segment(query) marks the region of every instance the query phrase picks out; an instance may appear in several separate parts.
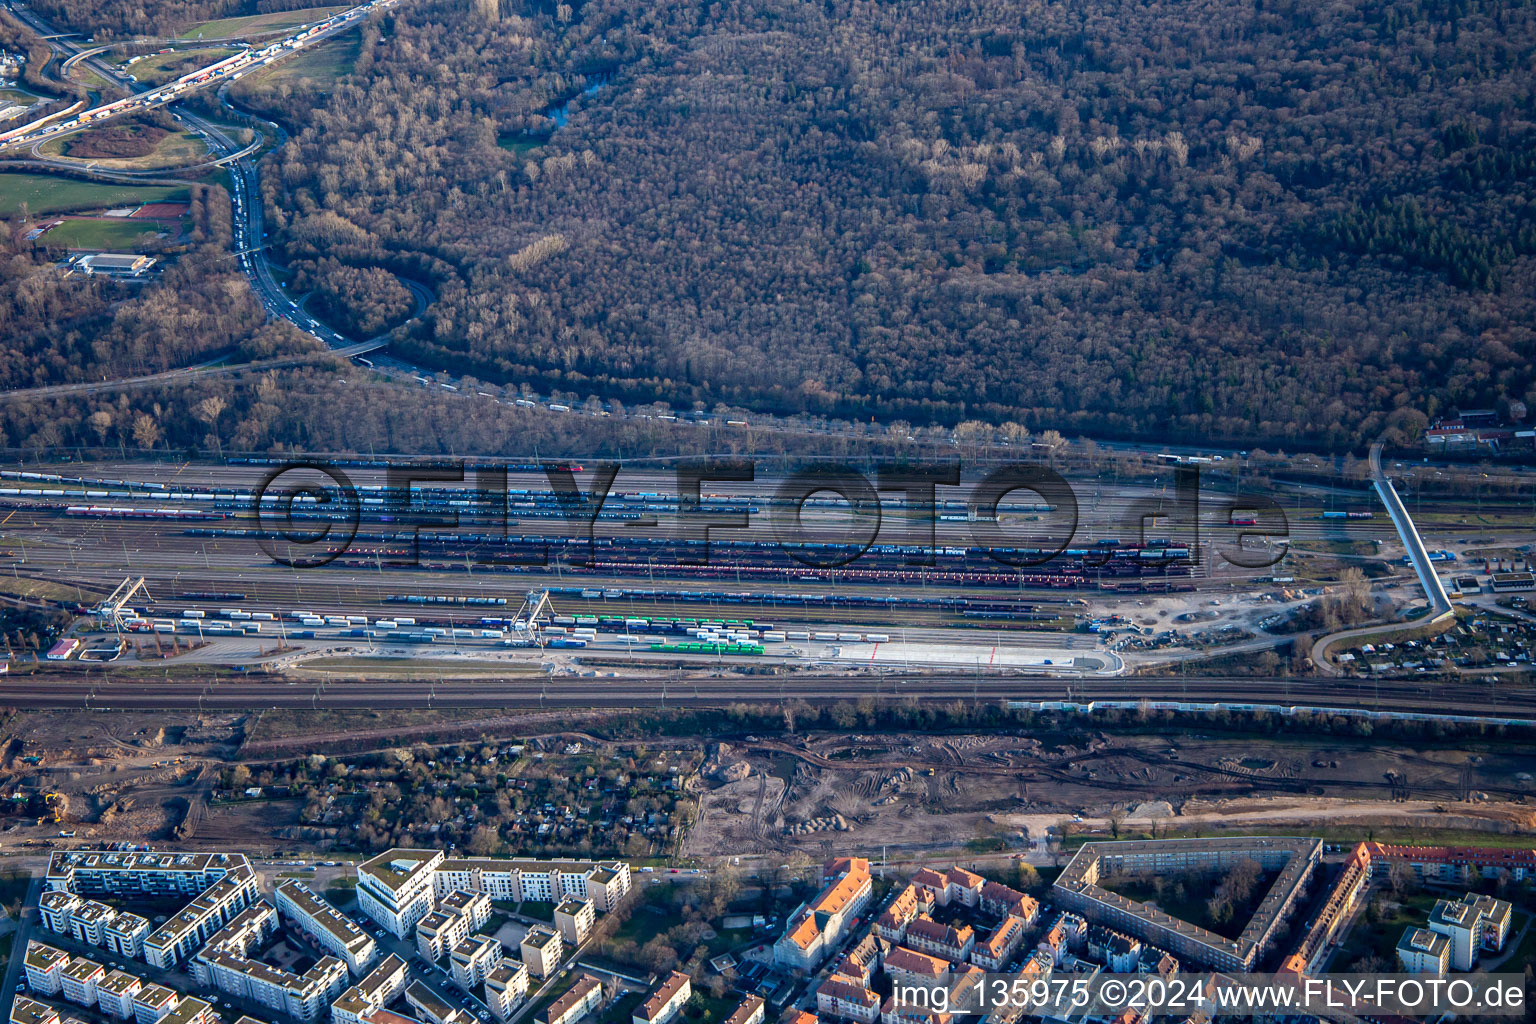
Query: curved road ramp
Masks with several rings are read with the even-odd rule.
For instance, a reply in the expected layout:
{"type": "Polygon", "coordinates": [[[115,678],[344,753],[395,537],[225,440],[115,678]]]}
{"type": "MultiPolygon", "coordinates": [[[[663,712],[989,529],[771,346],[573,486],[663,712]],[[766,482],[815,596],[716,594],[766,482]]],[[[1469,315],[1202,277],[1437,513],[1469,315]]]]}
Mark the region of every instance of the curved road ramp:
{"type": "Polygon", "coordinates": [[[1347,630],[1319,638],[1313,646],[1312,659],[1315,666],[1324,671],[1339,671],[1327,656],[1328,649],[1344,642],[1354,642],[1381,635],[1401,633],[1406,630],[1430,628],[1455,621],[1454,606],[1430,558],[1429,553],[1398,494],[1382,467],[1381,458],[1382,444],[1376,443],[1370,450],[1369,461],[1373,485],[1398,533],[1429,603],[1429,608],[1423,615],[1404,623],[1392,623],[1347,630]]]}

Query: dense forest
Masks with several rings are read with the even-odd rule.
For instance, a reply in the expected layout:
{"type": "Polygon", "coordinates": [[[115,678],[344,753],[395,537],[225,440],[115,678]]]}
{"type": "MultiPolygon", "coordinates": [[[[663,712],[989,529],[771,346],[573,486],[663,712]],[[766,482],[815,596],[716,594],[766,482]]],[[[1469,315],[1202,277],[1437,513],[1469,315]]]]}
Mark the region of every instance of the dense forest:
{"type": "Polygon", "coordinates": [[[357,74],[327,94],[294,98],[295,142],[269,160],[269,196],[295,250],[431,266],[440,300],[401,349],[412,358],[493,378],[631,399],[723,400],[762,409],[949,422],[972,417],[1094,433],[1278,439],[1344,447],[1383,433],[1406,440],[1449,407],[1527,398],[1532,387],[1533,198],[1531,100],[1536,7],[1508,2],[1303,4],[1289,0],[1058,4],[956,0],[901,5],[775,0],[660,5],[614,0],[544,6],[504,0],[418,0],[368,37],[357,74]],[[570,98],[568,124],[545,115],[570,98]]]}
{"type": "MultiPolygon", "coordinates": [[[[1450,408],[1536,400],[1536,338],[1529,317],[1536,280],[1536,149],[1532,124],[1536,6],[1505,0],[1354,0],[1327,6],[1284,0],[1039,3],[1032,0],[933,0],[920,4],[730,0],[656,5],[631,0],[412,0],[366,26],[356,64],[331,90],[269,86],[260,98],[295,135],[262,169],[281,254],[316,279],[316,300],[363,323],[392,323],[403,298],[390,272],[430,282],[438,299],[395,349],[421,364],[569,394],[928,424],[980,420],[1076,433],[1357,447],[1379,436],[1406,443],[1450,408]]],[[[40,9],[78,25],[114,32],[260,8],[235,0],[40,0],[40,9]]]]}

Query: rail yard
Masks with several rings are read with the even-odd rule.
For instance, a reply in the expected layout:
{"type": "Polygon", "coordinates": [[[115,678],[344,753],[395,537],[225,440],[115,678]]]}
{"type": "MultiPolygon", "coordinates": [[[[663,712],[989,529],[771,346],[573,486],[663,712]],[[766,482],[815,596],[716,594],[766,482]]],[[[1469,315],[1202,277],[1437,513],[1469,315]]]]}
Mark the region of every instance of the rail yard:
{"type": "Polygon", "coordinates": [[[1391,525],[1365,494],[1286,496],[1284,505],[1234,498],[1224,481],[1191,492],[1186,481],[1078,482],[1067,499],[1019,487],[986,503],[946,494],[850,500],[847,482],[791,493],[776,476],[746,482],[705,479],[695,496],[673,473],[631,468],[602,480],[601,467],[534,463],[459,465],[354,458],[310,466],[267,459],[17,469],[0,472],[0,534],[12,577],[75,595],[76,621],[50,652],[51,672],[112,665],[332,673],[430,665],[441,675],[475,668],[558,675],[953,673],[1091,679],[1184,667],[1214,657],[1298,652],[1291,620],[1335,587],[1344,559],[1320,560],[1317,551],[1354,545],[1376,564],[1375,599],[1384,609],[1413,607],[1417,590],[1391,525]]]}

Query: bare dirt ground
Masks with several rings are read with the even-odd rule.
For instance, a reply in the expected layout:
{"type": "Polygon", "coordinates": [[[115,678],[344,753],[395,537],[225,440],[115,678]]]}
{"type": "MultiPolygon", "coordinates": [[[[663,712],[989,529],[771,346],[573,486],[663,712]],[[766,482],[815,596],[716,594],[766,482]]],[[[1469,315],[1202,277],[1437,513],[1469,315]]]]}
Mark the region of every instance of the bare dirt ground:
{"type": "Polygon", "coordinates": [[[705,767],[731,765],[730,778],[705,775],[699,818],[684,851],[701,856],[800,849],[815,856],[832,848],[890,852],[948,846],[1024,850],[1076,816],[1075,833],[1107,829],[1182,831],[1251,825],[1420,828],[1506,835],[1536,827],[1536,754],[1521,751],[1413,749],[1390,742],[1309,738],[1114,736],[1087,731],[1029,736],[824,735],[794,744],[769,739],[731,746],[705,767]]]}

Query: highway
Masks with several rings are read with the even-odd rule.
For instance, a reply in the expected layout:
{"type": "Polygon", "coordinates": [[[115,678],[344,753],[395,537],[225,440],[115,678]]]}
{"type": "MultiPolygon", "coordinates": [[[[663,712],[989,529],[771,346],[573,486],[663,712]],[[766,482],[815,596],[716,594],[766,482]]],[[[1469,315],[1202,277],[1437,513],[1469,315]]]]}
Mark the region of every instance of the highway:
{"type": "MultiPolygon", "coordinates": [[[[392,6],[400,0],[371,0],[363,4],[302,29],[285,39],[268,45],[259,50],[248,48],[240,53],[189,73],[169,84],[143,90],[81,112],[61,121],[55,114],[0,134],[0,150],[34,146],[40,142],[64,137],[117,117],[139,113],[176,102],[203,89],[222,85],[239,78],[248,72],[271,64],[348,29],[376,10],[392,6]]],[[[108,47],[76,48],[63,62],[62,69],[66,74],[79,61],[92,60],[108,47]]],[[[114,70],[107,78],[121,84],[125,77],[114,70]]],[[[102,62],[96,61],[92,69],[98,69],[102,62]]],[[[42,24],[31,18],[34,28],[42,24]]]]}
{"type": "Polygon", "coordinates": [[[1536,687],[1459,685],[1454,702],[1447,699],[1443,686],[1416,682],[1161,676],[1075,680],[968,673],[903,674],[847,673],[728,679],[693,676],[563,676],[485,680],[393,681],[386,677],[365,681],[323,682],[264,677],[231,680],[226,676],[132,679],[111,668],[93,678],[78,671],[41,673],[24,678],[0,678],[0,706],[25,709],[158,710],[241,711],[284,708],[299,709],[642,707],[722,706],[730,703],[874,699],[946,702],[960,701],[1157,701],[1218,702],[1239,710],[1246,702],[1429,715],[1453,714],[1536,721],[1536,687]]]}
{"type": "MultiPolygon", "coordinates": [[[[0,142],[0,150],[11,148],[27,151],[30,158],[5,165],[68,170],[113,180],[151,183],[180,182],[170,175],[226,166],[231,176],[235,255],[270,318],[284,319],[329,346],[330,354],[348,358],[372,352],[388,344],[388,333],[359,341],[348,338],[301,310],[278,285],[265,254],[266,232],[257,168],[250,158],[269,144],[275,149],[287,142],[287,134],[276,122],[267,121],[251,143],[242,146],[229,137],[225,128],[183,108],[171,114],[205,139],[212,158],[182,167],[140,172],[99,170],[81,162],[51,157],[41,152],[42,143],[100,123],[99,116],[84,124],[83,114],[71,130],[30,133],[0,142]]],[[[248,363],[227,363],[217,360],[166,372],[116,380],[50,385],[10,391],[0,395],[0,401],[30,400],[77,394],[96,394],[183,383],[209,377],[294,366],[313,361],[320,352],[248,363]]],[[[124,71],[100,58],[107,47],[80,48],[62,38],[33,13],[7,5],[10,12],[46,39],[67,68],[83,63],[95,74],[146,100],[149,89],[130,80],[124,71]]],[[[228,89],[244,73],[301,48],[284,49],[287,40],[258,52],[280,51],[203,82],[192,81],[173,98],[139,106],[114,108],[110,116],[171,102],[208,85],[218,85],[217,100],[237,118],[246,118],[229,102],[228,89]]],[[[399,0],[377,0],[327,20],[328,27],[303,41],[306,46],[352,27],[375,9],[392,5],[399,0]]],[[[416,303],[410,318],[421,317],[436,296],[420,282],[401,278],[416,303]]],[[[193,72],[182,80],[197,79],[202,72],[193,72]]]]}

